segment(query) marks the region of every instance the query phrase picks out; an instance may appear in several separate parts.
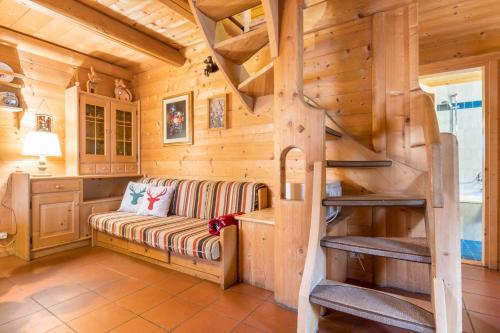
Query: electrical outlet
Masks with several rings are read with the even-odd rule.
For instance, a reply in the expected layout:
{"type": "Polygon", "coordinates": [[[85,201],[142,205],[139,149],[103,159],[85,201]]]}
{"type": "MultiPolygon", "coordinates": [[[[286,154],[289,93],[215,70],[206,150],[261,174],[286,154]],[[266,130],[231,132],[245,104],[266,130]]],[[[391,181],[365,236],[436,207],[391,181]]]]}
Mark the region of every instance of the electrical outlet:
{"type": "Polygon", "coordinates": [[[7,239],[8,235],[7,232],[0,232],[0,239],[7,239]]]}

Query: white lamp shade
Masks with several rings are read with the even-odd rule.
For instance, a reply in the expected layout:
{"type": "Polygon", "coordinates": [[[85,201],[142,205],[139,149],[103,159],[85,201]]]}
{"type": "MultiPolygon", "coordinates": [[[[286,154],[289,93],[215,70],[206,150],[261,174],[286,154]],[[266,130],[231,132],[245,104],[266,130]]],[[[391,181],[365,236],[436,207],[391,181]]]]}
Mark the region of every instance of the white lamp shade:
{"type": "Polygon", "coordinates": [[[38,156],[42,155],[47,156],[61,156],[61,151],[58,136],[56,133],[37,131],[33,131],[28,134],[25,141],[23,146],[22,155],[34,156],[38,156]]]}

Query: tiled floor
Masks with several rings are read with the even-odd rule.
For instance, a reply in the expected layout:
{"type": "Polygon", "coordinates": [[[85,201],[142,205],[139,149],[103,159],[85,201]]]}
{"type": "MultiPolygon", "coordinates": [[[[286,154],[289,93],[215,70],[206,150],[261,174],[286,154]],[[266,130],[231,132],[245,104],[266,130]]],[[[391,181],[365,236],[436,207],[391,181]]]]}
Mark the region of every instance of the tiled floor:
{"type": "MultiPolygon", "coordinates": [[[[271,292],[241,284],[222,292],[217,285],[106,250],[97,248],[71,251],[45,258],[28,264],[14,257],[0,258],[0,333],[75,332],[129,332],[133,333],[162,332],[282,332],[287,333],[296,331],[296,314],[274,304],[271,292]]],[[[471,333],[500,332],[500,273],[469,266],[463,266],[463,283],[465,307],[464,316],[464,331],[471,333]]],[[[371,332],[404,332],[397,329],[334,313],[329,316],[334,321],[323,321],[320,332],[371,332]]]]}

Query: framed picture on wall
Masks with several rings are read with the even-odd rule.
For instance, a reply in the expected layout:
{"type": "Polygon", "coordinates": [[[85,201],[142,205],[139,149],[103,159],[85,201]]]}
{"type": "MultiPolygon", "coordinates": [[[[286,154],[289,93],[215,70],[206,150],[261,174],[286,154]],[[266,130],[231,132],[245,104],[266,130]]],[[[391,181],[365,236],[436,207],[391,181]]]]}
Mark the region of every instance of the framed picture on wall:
{"type": "Polygon", "coordinates": [[[192,144],[193,140],[193,117],[192,92],[188,92],[182,94],[164,98],[162,102],[163,122],[163,145],[178,144],[192,144]]]}
{"type": "Polygon", "coordinates": [[[208,129],[213,130],[227,129],[227,117],[228,95],[226,94],[214,96],[208,99],[208,129]]]}

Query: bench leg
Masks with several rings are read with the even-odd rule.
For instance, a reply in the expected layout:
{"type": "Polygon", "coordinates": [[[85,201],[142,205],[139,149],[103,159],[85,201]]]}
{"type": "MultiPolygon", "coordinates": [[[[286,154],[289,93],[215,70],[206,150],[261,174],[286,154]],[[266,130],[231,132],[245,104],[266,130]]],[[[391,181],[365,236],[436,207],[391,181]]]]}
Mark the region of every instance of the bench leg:
{"type": "Polygon", "coordinates": [[[226,227],[221,230],[220,239],[221,237],[221,268],[222,270],[220,280],[220,286],[223,290],[228,288],[237,282],[238,274],[237,268],[238,266],[237,235],[237,225],[231,225],[233,226],[226,227]]]}

